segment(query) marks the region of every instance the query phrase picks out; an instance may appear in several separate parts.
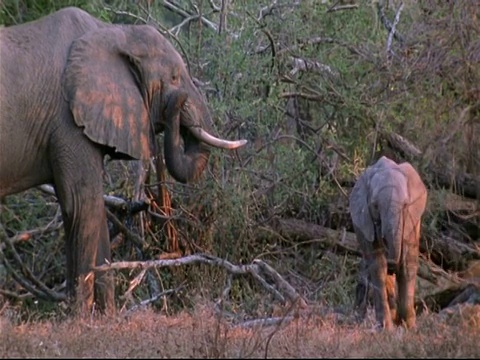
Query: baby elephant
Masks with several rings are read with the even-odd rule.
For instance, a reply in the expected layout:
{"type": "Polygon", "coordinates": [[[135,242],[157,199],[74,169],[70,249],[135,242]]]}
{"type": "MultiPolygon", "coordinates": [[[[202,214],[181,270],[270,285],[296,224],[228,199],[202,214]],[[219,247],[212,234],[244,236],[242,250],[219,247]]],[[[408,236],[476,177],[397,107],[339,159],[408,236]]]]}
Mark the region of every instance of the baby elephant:
{"type": "Polygon", "coordinates": [[[414,305],[414,297],[418,265],[421,218],[425,209],[427,197],[427,190],[416,170],[407,162],[399,164],[383,156],[360,176],[354,187],[350,196],[350,211],[354,229],[363,257],[360,263],[359,278],[356,294],[355,307],[361,321],[365,318],[367,304],[368,284],[372,282],[376,319],[380,328],[391,329],[394,324],[402,324],[409,328],[414,327],[416,320],[414,305]]]}

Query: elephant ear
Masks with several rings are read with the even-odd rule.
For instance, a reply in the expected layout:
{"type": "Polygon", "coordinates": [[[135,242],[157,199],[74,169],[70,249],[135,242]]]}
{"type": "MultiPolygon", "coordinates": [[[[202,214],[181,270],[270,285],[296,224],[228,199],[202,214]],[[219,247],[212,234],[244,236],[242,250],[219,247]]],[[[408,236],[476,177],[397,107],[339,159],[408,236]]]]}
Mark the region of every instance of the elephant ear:
{"type": "Polygon", "coordinates": [[[358,179],[353,188],[349,198],[349,208],[353,224],[357,231],[361,231],[364,238],[368,241],[373,242],[374,238],[374,224],[369,211],[369,186],[370,178],[373,174],[372,167],[369,167],[358,179]]]}
{"type": "Polygon", "coordinates": [[[138,41],[128,41],[127,34],[123,27],[109,27],[95,30],[86,34],[72,43],[63,79],[63,89],[73,115],[75,123],[79,126],[84,128],[85,135],[94,142],[110,147],[113,151],[113,157],[120,158],[146,159],[150,156],[151,132],[149,124],[149,114],[140,88],[141,84],[141,71],[138,67],[139,59],[143,56],[147,56],[147,49],[145,43],[138,41]]]}
{"type": "Polygon", "coordinates": [[[409,201],[406,207],[409,211],[404,216],[404,232],[407,237],[409,234],[420,221],[426,207],[427,195],[427,190],[417,171],[413,167],[410,163],[406,162],[398,165],[399,168],[406,177],[409,196],[409,201]]]}

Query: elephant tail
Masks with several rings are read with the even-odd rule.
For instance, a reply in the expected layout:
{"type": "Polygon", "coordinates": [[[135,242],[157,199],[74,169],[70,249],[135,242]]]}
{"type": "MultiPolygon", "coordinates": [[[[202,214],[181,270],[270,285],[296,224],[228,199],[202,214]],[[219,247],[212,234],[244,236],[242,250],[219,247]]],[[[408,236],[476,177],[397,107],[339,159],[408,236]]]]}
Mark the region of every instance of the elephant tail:
{"type": "Polygon", "coordinates": [[[388,252],[387,265],[387,271],[389,275],[391,275],[397,273],[399,263],[401,254],[401,243],[400,245],[400,249],[397,249],[397,246],[393,246],[394,249],[389,248],[388,252]]]}
{"type": "Polygon", "coordinates": [[[402,212],[397,218],[399,223],[395,225],[397,226],[391,235],[391,241],[388,241],[387,248],[388,253],[387,258],[387,270],[389,275],[396,273],[400,262],[402,251],[404,235],[404,217],[402,212]]]}

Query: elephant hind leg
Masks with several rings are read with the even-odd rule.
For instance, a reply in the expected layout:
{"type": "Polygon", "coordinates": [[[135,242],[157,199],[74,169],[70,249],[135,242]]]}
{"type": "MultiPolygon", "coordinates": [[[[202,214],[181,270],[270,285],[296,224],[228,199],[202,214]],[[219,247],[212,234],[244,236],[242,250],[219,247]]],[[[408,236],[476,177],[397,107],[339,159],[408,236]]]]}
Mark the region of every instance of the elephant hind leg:
{"type": "Polygon", "coordinates": [[[69,293],[77,298],[76,304],[80,306],[79,311],[83,313],[88,309],[92,309],[94,301],[102,312],[110,313],[114,306],[114,293],[112,276],[108,273],[102,272],[93,272],[92,267],[107,263],[105,261],[111,261],[109,237],[103,198],[103,192],[93,188],[90,184],[77,185],[65,192],[63,185],[57,190],[62,207],[65,228],[67,261],[67,284],[69,293]]]}
{"type": "Polygon", "coordinates": [[[396,278],[395,274],[391,275],[387,275],[386,280],[386,287],[388,302],[390,309],[390,313],[393,323],[397,324],[398,323],[397,314],[397,299],[396,282],[396,278]]]}
{"type": "Polygon", "coordinates": [[[383,248],[374,249],[375,260],[370,264],[370,268],[369,270],[373,289],[375,310],[376,319],[379,326],[388,330],[392,329],[393,326],[386,286],[387,276],[387,260],[383,248]]]}
{"type": "Polygon", "coordinates": [[[369,276],[366,261],[363,257],[359,264],[359,270],[355,296],[354,309],[356,316],[357,322],[361,322],[365,319],[367,310],[368,297],[369,287],[369,276]]]}
{"type": "Polygon", "coordinates": [[[417,245],[411,244],[406,244],[405,247],[406,254],[405,255],[405,261],[401,264],[397,275],[398,293],[398,309],[397,324],[404,325],[408,328],[416,327],[415,298],[414,300],[417,273],[418,267],[418,254],[419,250],[417,245]]]}

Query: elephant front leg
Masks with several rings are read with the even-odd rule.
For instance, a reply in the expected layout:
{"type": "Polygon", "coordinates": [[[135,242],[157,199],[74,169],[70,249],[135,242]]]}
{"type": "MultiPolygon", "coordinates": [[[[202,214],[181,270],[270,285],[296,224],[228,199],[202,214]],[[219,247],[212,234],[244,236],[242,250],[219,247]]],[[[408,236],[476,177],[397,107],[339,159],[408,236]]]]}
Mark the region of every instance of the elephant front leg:
{"type": "Polygon", "coordinates": [[[92,272],[94,265],[102,265],[111,258],[108,231],[102,193],[96,192],[92,193],[87,190],[91,186],[84,186],[72,192],[71,206],[67,205],[70,201],[64,200],[65,207],[75,209],[71,211],[67,210],[63,213],[66,233],[67,273],[67,287],[68,293],[76,298],[76,309],[83,314],[89,313],[93,309],[94,303],[103,312],[112,313],[114,306],[114,294],[112,276],[104,272],[92,272]]]}
{"type": "Polygon", "coordinates": [[[387,277],[387,260],[383,248],[379,248],[374,251],[374,261],[370,264],[370,268],[369,270],[373,289],[374,301],[376,320],[379,326],[388,330],[393,329],[393,324],[390,309],[386,285],[387,277]]]}
{"type": "Polygon", "coordinates": [[[397,321],[398,325],[403,324],[408,328],[412,328],[416,326],[415,297],[415,293],[416,279],[418,267],[419,248],[417,244],[413,243],[406,243],[404,247],[405,254],[404,255],[404,261],[402,261],[397,275],[398,291],[398,317],[397,321]]]}
{"type": "Polygon", "coordinates": [[[94,266],[103,264],[111,259],[110,246],[103,193],[102,175],[103,171],[103,157],[100,151],[95,148],[81,133],[67,144],[52,148],[52,165],[57,196],[61,205],[65,231],[65,236],[67,276],[67,294],[76,300],[75,309],[82,314],[87,314],[93,309],[94,303],[103,312],[112,313],[115,307],[114,300],[114,286],[111,274],[91,271],[94,266]],[[73,150],[72,145],[77,145],[73,150]]]}

